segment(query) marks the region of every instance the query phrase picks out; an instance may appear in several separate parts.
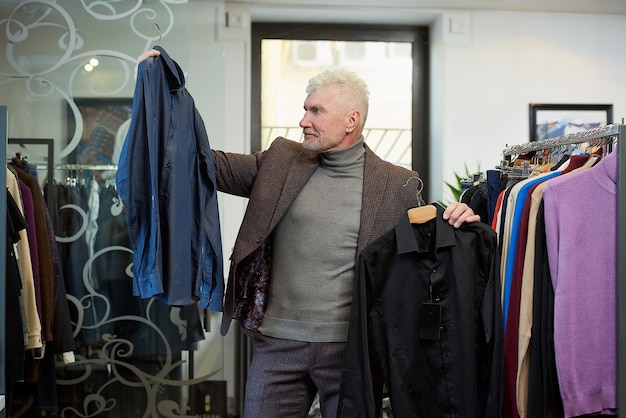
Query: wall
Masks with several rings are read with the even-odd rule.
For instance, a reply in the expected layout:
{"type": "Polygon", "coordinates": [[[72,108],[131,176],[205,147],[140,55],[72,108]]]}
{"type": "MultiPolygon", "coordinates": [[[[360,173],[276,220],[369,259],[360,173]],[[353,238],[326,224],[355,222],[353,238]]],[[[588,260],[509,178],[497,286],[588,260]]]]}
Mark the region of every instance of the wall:
{"type": "MultiPolygon", "coordinates": [[[[338,22],[341,18],[353,23],[376,23],[425,24],[431,26],[431,120],[432,160],[431,173],[423,173],[435,201],[444,194],[443,180],[454,180],[453,171],[463,171],[465,162],[470,170],[492,168],[499,163],[504,146],[528,142],[528,103],[613,103],[616,120],[626,115],[626,84],[620,82],[626,68],[626,57],[619,53],[626,35],[626,15],[599,15],[552,13],[475,11],[456,11],[384,8],[349,10],[339,7],[327,7],[323,10],[298,6],[291,8],[269,4],[260,5],[230,4],[226,2],[226,11],[231,20],[225,31],[227,55],[237,55],[243,68],[228,68],[228,77],[233,81],[233,88],[249,87],[248,65],[250,20],[338,22]],[[450,23],[456,24],[456,30],[450,32],[450,23]]],[[[242,109],[250,109],[246,90],[238,111],[226,117],[226,126],[240,126],[242,109]]],[[[247,138],[241,138],[240,148],[247,146],[247,138]]],[[[233,138],[229,138],[229,147],[234,145],[233,138]]]]}
{"type": "Polygon", "coordinates": [[[434,104],[433,143],[441,145],[433,148],[432,158],[435,162],[430,180],[442,184],[438,179],[448,176],[455,170],[462,171],[465,161],[471,169],[479,163],[483,170],[492,168],[500,162],[502,148],[529,141],[528,122],[528,103],[609,103],[614,105],[614,120],[619,123],[626,115],[626,84],[623,79],[626,68],[626,56],[621,52],[626,34],[626,15],[598,15],[504,12],[471,12],[471,41],[466,44],[435,44],[434,65],[440,66],[440,71],[433,71],[433,81],[439,89],[433,91],[434,104]]]}

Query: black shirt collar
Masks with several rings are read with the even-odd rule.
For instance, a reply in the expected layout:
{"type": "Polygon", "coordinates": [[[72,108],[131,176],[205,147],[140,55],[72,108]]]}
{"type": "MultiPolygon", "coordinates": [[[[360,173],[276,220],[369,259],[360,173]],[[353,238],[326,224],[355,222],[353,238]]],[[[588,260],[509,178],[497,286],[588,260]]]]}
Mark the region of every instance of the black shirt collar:
{"type": "Polygon", "coordinates": [[[420,227],[423,226],[431,229],[431,233],[435,233],[435,249],[438,250],[443,247],[455,246],[456,244],[453,226],[443,219],[443,209],[440,205],[435,203],[434,205],[437,209],[437,215],[435,219],[421,225],[412,225],[409,220],[407,212],[402,216],[395,228],[398,253],[400,254],[412,252],[425,252],[427,250],[418,245],[417,239],[413,227],[416,226],[420,227]]]}

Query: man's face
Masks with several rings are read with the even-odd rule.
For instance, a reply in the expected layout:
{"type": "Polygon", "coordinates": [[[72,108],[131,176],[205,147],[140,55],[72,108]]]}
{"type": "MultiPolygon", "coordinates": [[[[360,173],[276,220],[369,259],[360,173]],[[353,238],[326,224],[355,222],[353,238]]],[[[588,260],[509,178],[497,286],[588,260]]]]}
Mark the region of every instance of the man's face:
{"type": "Polygon", "coordinates": [[[351,144],[347,138],[346,128],[349,119],[345,100],[340,89],[334,86],[326,86],[318,89],[308,95],[304,103],[305,114],[299,124],[303,128],[304,136],[303,147],[311,151],[322,152],[330,151],[345,148],[351,144]]]}

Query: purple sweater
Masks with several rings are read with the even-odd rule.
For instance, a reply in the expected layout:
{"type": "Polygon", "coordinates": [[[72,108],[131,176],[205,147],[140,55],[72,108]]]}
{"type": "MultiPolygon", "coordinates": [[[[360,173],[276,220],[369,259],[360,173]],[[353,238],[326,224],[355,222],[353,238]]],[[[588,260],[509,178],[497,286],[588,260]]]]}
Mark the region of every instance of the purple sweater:
{"type": "Polygon", "coordinates": [[[545,226],[549,265],[555,295],[554,308],[554,347],[559,384],[566,417],[591,414],[614,413],[617,407],[616,295],[617,283],[616,253],[617,247],[617,202],[616,198],[617,182],[617,152],[613,152],[591,168],[584,171],[564,175],[548,181],[544,191],[545,226]]]}

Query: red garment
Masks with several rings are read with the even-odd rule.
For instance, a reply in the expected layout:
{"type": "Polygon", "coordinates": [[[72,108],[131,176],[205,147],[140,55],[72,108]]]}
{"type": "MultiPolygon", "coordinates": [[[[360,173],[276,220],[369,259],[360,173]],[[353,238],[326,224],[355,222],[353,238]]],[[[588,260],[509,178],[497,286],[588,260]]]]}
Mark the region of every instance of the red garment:
{"type": "Polygon", "coordinates": [[[492,229],[497,231],[497,222],[500,216],[500,211],[504,194],[505,194],[506,189],[505,189],[500,192],[496,201],[493,220],[492,221],[492,229]]]}

